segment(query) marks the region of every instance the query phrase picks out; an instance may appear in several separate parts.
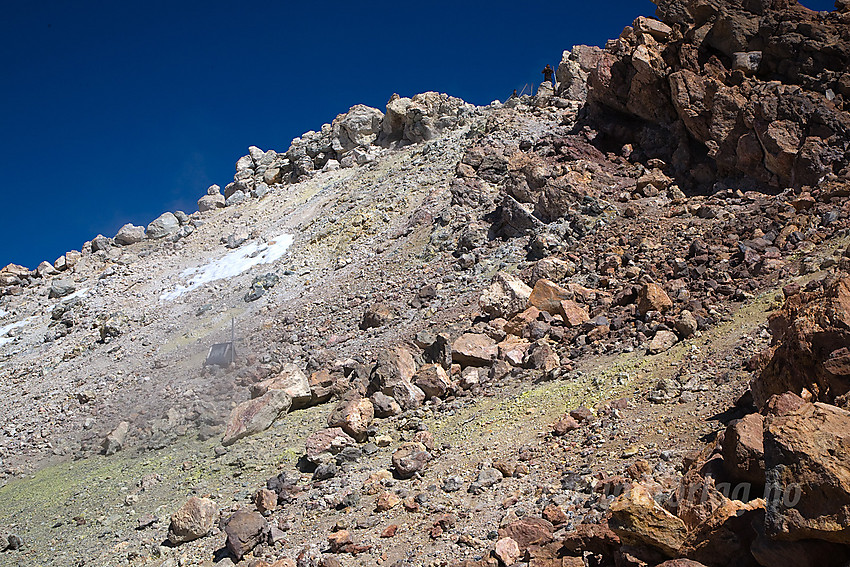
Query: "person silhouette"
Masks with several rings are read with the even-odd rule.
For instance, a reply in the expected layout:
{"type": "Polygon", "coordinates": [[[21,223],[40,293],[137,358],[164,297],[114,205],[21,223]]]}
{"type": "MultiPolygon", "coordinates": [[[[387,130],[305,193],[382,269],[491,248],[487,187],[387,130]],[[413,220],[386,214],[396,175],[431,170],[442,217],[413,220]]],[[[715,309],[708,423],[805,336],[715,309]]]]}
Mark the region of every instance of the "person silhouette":
{"type": "Polygon", "coordinates": [[[544,81],[547,82],[553,82],[553,77],[554,71],[552,67],[548,64],[546,64],[546,65],[542,71],[542,73],[544,76],[544,81]]]}

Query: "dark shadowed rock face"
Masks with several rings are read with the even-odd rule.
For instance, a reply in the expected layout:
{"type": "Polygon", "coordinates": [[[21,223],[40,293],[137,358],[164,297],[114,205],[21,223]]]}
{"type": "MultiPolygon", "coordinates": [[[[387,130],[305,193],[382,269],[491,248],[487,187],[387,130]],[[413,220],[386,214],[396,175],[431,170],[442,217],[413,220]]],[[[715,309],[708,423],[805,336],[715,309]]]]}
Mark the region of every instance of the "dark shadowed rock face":
{"type": "Polygon", "coordinates": [[[836,12],[824,14],[811,11],[791,0],[720,1],[716,2],[657,0],[659,21],[640,17],[615,40],[609,41],[589,79],[590,122],[612,146],[635,144],[648,158],[659,157],[672,165],[679,182],[691,186],[709,186],[716,178],[743,177],[768,186],[813,186],[825,180],[847,177],[847,143],[850,139],[850,72],[849,13],[836,12]]]}

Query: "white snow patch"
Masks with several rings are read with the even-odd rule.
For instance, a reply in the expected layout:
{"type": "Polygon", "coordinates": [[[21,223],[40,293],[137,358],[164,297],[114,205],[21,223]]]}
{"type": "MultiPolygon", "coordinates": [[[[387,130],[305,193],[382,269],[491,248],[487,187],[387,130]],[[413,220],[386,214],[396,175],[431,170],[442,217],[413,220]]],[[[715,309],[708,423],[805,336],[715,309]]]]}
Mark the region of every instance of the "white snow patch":
{"type": "Polygon", "coordinates": [[[87,296],[90,288],[83,288],[63,298],[59,303],[66,304],[77,298],[81,298],[87,296]]]}
{"type": "Polygon", "coordinates": [[[0,347],[1,347],[13,341],[15,337],[9,337],[5,336],[8,332],[16,328],[24,326],[30,323],[31,320],[35,319],[35,317],[29,317],[20,321],[6,325],[0,328],[0,347]]]}
{"type": "Polygon", "coordinates": [[[239,275],[253,266],[272,263],[281,258],[294,240],[293,235],[283,234],[265,243],[253,241],[227,254],[221,258],[210,262],[202,266],[188,269],[180,274],[180,278],[188,278],[186,285],[179,285],[172,291],[163,293],[160,297],[161,302],[170,301],[206,283],[239,275]]]}

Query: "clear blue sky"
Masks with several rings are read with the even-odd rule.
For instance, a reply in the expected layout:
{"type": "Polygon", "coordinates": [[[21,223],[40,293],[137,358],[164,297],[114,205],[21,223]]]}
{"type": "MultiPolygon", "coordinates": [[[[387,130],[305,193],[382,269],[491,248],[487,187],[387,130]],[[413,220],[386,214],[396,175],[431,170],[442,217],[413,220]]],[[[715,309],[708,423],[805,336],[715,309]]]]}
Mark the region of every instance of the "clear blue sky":
{"type": "MultiPolygon", "coordinates": [[[[442,91],[480,105],[507,97],[513,89],[540,80],[544,64],[557,65],[561,51],[579,43],[601,45],[637,17],[655,13],[649,0],[491,2],[468,5],[458,2],[294,2],[146,1],[46,1],[5,3],[0,21],[0,193],[0,267],[11,261],[34,267],[42,260],[51,260],[100,233],[111,237],[123,223],[146,224],[165,210],[195,211],[197,200],[210,184],[231,182],[236,160],[252,145],[285,152],[292,138],[322,125],[358,102],[383,109],[393,91],[405,96],[428,90],[442,91]]],[[[808,0],[805,4],[817,9],[831,9],[831,0],[808,0]]]]}

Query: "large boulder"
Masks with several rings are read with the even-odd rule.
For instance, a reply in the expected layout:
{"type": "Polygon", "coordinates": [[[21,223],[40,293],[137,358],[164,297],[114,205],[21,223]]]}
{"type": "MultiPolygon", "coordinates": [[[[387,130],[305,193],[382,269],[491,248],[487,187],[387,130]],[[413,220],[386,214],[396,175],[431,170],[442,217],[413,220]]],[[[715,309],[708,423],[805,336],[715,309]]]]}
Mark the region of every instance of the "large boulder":
{"type": "Polygon", "coordinates": [[[474,111],[473,106],[456,97],[434,92],[419,93],[411,98],[403,98],[393,94],[387,105],[378,142],[386,146],[396,143],[401,145],[432,140],[440,135],[445,129],[457,127],[464,123],[464,117],[474,111]]]}
{"type": "Polygon", "coordinates": [[[805,405],[784,415],[767,417],[765,425],[764,452],[768,496],[767,501],[766,528],[769,536],[784,540],[818,539],[850,545],[850,412],[821,402],[805,405]]]}
{"type": "Polygon", "coordinates": [[[602,50],[595,46],[577,45],[570,51],[565,50],[562,55],[562,59],[557,68],[555,76],[556,82],[556,94],[563,98],[584,102],[587,97],[587,81],[591,70],[595,68],[602,55],[602,50]]]}
{"type": "Polygon", "coordinates": [[[124,246],[134,244],[142,241],[145,237],[145,228],[140,226],[136,226],[131,223],[127,223],[120,228],[113,239],[116,244],[124,246]]]}
{"type": "Polygon", "coordinates": [[[727,426],[723,441],[723,463],[727,473],[734,480],[751,483],[757,486],[763,485],[765,481],[763,433],[764,425],[764,417],[759,414],[751,414],[727,426]]]}
{"type": "Polygon", "coordinates": [[[641,546],[648,546],[657,550],[670,558],[677,555],[685,540],[686,528],[682,520],[671,514],[654,501],[650,493],[642,485],[633,484],[630,489],[616,499],[610,506],[611,514],[608,524],[624,543],[641,546]]]}
{"type": "Polygon", "coordinates": [[[180,228],[180,223],[176,216],[170,212],[165,212],[147,226],[147,235],[149,238],[156,239],[162,238],[169,236],[178,232],[180,228]]]}
{"type": "Polygon", "coordinates": [[[466,366],[489,366],[496,358],[498,354],[498,349],[496,341],[486,335],[474,333],[465,333],[453,342],[452,347],[452,357],[454,362],[466,366]]]}
{"type": "Polygon", "coordinates": [[[347,113],[339,115],[332,123],[332,148],[339,155],[358,147],[369,147],[375,140],[381,131],[384,115],[380,110],[360,104],[352,107],[347,113]]]}
{"type": "Polygon", "coordinates": [[[289,410],[292,404],[292,398],[283,390],[271,389],[259,397],[243,402],[235,407],[230,414],[222,440],[222,445],[226,446],[231,445],[240,439],[265,430],[283,413],[289,410]]]}
{"type": "Polygon", "coordinates": [[[286,363],[282,367],[280,372],[275,376],[262,381],[252,386],[252,397],[256,398],[264,395],[270,390],[282,390],[291,398],[292,404],[291,410],[307,406],[312,402],[313,398],[310,382],[306,375],[297,365],[290,363],[286,363]]]}

